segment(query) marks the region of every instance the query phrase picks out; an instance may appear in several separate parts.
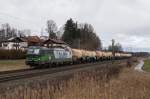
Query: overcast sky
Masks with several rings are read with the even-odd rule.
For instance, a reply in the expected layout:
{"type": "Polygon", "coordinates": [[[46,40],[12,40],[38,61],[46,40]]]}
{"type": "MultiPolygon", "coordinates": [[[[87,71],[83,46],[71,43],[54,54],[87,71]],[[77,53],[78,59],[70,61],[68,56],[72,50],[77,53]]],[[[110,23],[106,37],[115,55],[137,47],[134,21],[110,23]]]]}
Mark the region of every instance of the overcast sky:
{"type": "Polygon", "coordinates": [[[84,23],[84,22],[92,24],[95,29],[95,31],[99,36],[102,40],[104,46],[108,46],[111,42],[111,40],[113,37],[116,41],[121,43],[124,47],[130,49],[128,50],[132,50],[145,51],[145,50],[150,51],[150,0],[0,0],[0,24],[5,23],[10,23],[12,26],[23,29],[31,29],[34,34],[36,33],[40,33],[41,29],[45,27],[46,21],[46,20],[51,19],[52,19],[56,22],[59,27],[63,25],[66,21],[67,19],[72,18],[77,21],[84,23]]]}

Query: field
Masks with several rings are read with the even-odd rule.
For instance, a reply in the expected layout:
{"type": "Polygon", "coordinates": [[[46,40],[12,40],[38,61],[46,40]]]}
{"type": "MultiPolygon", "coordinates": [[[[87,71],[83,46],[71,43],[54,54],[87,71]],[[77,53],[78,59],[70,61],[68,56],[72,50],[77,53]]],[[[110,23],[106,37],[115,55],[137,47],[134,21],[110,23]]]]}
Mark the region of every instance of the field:
{"type": "Polygon", "coordinates": [[[3,71],[14,70],[27,68],[29,67],[25,65],[25,60],[0,60],[0,71],[3,71]]]}
{"type": "Polygon", "coordinates": [[[73,77],[68,80],[64,80],[58,81],[59,80],[48,81],[43,85],[42,83],[38,83],[29,85],[19,86],[10,91],[8,87],[7,91],[0,94],[0,99],[150,99],[150,74],[146,73],[143,73],[135,71],[131,68],[125,68],[121,66],[113,66],[115,67],[110,66],[106,66],[99,69],[93,70],[86,72],[81,72],[74,75],[73,77]]]}
{"type": "Polygon", "coordinates": [[[143,69],[146,71],[150,72],[150,59],[146,59],[145,61],[144,59],[144,65],[143,69]]]}

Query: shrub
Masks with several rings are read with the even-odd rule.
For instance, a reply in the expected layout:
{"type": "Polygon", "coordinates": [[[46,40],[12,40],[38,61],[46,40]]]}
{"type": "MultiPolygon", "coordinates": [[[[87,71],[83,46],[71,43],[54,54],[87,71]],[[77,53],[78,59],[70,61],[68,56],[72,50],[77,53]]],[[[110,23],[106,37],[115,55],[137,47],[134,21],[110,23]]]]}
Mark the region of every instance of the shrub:
{"type": "Polygon", "coordinates": [[[26,53],[26,51],[20,50],[8,50],[0,49],[0,58],[1,60],[6,59],[25,59],[26,53]]]}

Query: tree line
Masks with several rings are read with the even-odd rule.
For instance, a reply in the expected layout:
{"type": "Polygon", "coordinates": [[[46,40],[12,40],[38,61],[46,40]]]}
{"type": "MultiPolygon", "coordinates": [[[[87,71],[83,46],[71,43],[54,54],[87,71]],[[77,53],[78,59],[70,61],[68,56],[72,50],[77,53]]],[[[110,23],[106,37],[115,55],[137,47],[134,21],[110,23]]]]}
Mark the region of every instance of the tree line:
{"type": "Polygon", "coordinates": [[[24,37],[30,34],[30,30],[19,30],[10,26],[7,22],[6,24],[2,24],[0,28],[0,42],[1,42],[13,37],[24,37]]]}
{"type": "MultiPolygon", "coordinates": [[[[58,39],[58,38],[62,40],[67,43],[70,47],[74,48],[90,50],[100,50],[102,49],[102,45],[101,40],[97,35],[95,31],[93,26],[91,24],[85,23],[80,23],[70,18],[71,19],[68,19],[64,25],[58,30],[57,24],[52,20],[48,20],[46,24],[46,29],[45,29],[48,34],[49,34],[48,37],[52,39],[58,39]]],[[[31,31],[29,30],[19,30],[10,26],[7,22],[6,24],[2,24],[0,28],[0,42],[8,39],[12,37],[25,37],[30,35],[31,33],[31,31]]],[[[109,46],[107,50],[111,52],[113,47],[117,52],[122,51],[122,47],[121,44],[117,43],[116,45],[112,47],[111,45],[109,46]]]]}
{"type": "MultiPolygon", "coordinates": [[[[83,24],[76,22],[73,21],[73,19],[68,19],[63,28],[63,32],[61,38],[61,39],[73,48],[83,49],[92,50],[97,50],[102,48],[101,40],[100,39],[96,34],[92,25],[90,24],[86,24],[88,23],[83,24]]],[[[48,20],[47,23],[47,27],[46,29],[49,34],[49,38],[50,38],[54,39],[57,38],[57,27],[55,22],[51,20],[48,20]]]]}
{"type": "MultiPolygon", "coordinates": [[[[76,22],[72,19],[68,19],[70,20],[67,20],[63,27],[63,31],[61,36],[60,38],[73,48],[83,49],[90,50],[102,50],[102,44],[100,39],[96,34],[92,25],[87,23],[82,23],[76,22]]],[[[57,31],[58,28],[57,27],[56,23],[52,20],[48,20],[47,22],[47,26],[46,30],[49,34],[49,38],[55,39],[59,37],[56,36],[62,31],[57,31]]],[[[122,52],[123,50],[122,45],[120,43],[116,43],[116,44],[112,46],[113,45],[109,45],[107,50],[106,48],[105,50],[108,51],[112,51],[114,50],[116,52],[122,52]]]]}
{"type": "Polygon", "coordinates": [[[122,52],[123,50],[122,45],[120,43],[116,43],[114,46],[110,45],[108,47],[108,51],[113,51],[114,50],[116,52],[122,52]]]}

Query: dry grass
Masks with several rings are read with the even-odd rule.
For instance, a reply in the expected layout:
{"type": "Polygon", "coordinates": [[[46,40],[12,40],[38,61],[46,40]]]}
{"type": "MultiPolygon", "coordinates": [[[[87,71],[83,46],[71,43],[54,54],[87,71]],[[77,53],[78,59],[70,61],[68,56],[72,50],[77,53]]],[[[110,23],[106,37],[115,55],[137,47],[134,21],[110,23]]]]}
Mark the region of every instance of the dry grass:
{"type": "Polygon", "coordinates": [[[150,75],[148,74],[143,74],[138,72],[134,72],[127,69],[123,72],[122,72],[118,78],[114,78],[109,81],[105,80],[108,78],[106,77],[103,78],[105,79],[97,79],[97,77],[87,77],[83,79],[78,79],[81,77],[78,77],[74,79],[69,81],[69,83],[67,87],[63,88],[63,91],[58,91],[55,96],[55,99],[150,99],[150,75]]]}
{"type": "Polygon", "coordinates": [[[128,69],[126,70],[120,74],[119,78],[115,79],[114,79],[110,81],[111,87],[110,87],[113,92],[112,93],[113,99],[150,99],[150,74],[146,74],[134,71],[128,70],[128,69]]]}
{"type": "Polygon", "coordinates": [[[144,65],[143,69],[146,71],[150,72],[150,59],[145,59],[144,61],[144,65]]]}
{"type": "Polygon", "coordinates": [[[25,60],[0,60],[0,71],[5,71],[14,70],[27,68],[29,67],[25,65],[25,60]]]}
{"type": "Polygon", "coordinates": [[[118,66],[119,67],[111,67],[107,66],[109,67],[103,67],[99,70],[95,70],[90,72],[79,73],[77,74],[72,78],[66,81],[67,80],[61,81],[48,81],[46,85],[42,85],[41,83],[35,84],[31,86],[20,86],[11,91],[8,88],[7,91],[0,95],[0,99],[150,99],[150,75],[133,71],[130,69],[125,69],[121,72],[122,68],[118,66]],[[121,73],[120,74],[120,75],[117,74],[121,73]]]}

